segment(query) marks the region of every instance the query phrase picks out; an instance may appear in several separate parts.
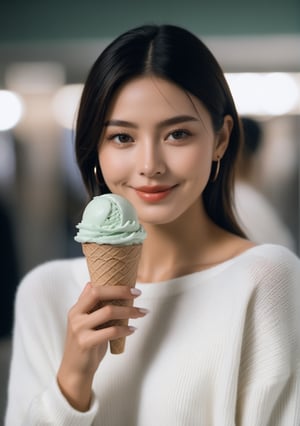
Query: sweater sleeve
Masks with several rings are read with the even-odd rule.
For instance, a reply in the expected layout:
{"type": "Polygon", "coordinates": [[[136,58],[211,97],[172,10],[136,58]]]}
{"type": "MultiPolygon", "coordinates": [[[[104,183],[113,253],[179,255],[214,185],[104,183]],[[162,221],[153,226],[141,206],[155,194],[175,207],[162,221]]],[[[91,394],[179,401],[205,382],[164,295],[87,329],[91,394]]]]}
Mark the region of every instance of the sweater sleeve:
{"type": "Polygon", "coordinates": [[[245,321],[239,379],[236,422],[237,426],[298,426],[300,422],[300,375],[299,334],[300,312],[299,307],[300,289],[298,285],[300,274],[300,263],[298,258],[285,249],[280,248],[272,260],[261,258],[253,271],[257,285],[253,292],[248,308],[245,321]]]}
{"type": "MultiPolygon", "coordinates": [[[[62,344],[64,340],[65,327],[62,327],[58,318],[68,314],[62,314],[52,300],[57,300],[58,306],[60,302],[54,295],[58,292],[48,282],[59,279],[59,284],[63,283],[63,277],[59,277],[59,273],[54,272],[56,266],[51,264],[41,266],[29,274],[20,285],[17,294],[15,306],[15,319],[13,339],[13,352],[10,370],[8,393],[8,402],[5,420],[5,426],[35,426],[44,424],[59,426],[91,426],[99,407],[94,397],[89,410],[83,413],[76,410],[69,404],[60,391],[56,381],[56,375],[61,358],[62,344]]],[[[61,289],[61,300],[66,296],[61,289]]]]}

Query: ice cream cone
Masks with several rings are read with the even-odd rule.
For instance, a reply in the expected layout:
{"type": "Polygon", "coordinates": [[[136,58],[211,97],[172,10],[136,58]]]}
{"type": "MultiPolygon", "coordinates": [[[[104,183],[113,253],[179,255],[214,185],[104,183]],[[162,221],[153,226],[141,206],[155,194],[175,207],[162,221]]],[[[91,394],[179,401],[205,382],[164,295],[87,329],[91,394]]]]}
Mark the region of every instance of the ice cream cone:
{"type": "MultiPolygon", "coordinates": [[[[117,245],[90,243],[82,243],[82,249],[86,258],[92,285],[96,286],[105,285],[126,285],[134,288],[136,282],[137,270],[142,248],[142,244],[126,245],[117,245]]],[[[110,351],[114,354],[119,354],[123,352],[125,347],[125,338],[122,338],[110,341],[110,351]]],[[[121,306],[132,306],[133,300],[118,300],[110,302],[121,306]]],[[[129,320],[117,320],[112,323],[119,325],[127,325],[129,320]]]]}
{"type": "MultiPolygon", "coordinates": [[[[119,195],[110,193],[94,197],[87,205],[84,210],[81,222],[77,225],[78,231],[74,239],[78,242],[82,244],[83,252],[86,258],[92,285],[97,286],[106,285],[125,285],[133,287],[136,282],[137,270],[143,242],[146,237],[146,233],[142,226],[139,222],[137,214],[132,204],[126,199],[119,195]]],[[[117,354],[124,352],[125,338],[123,339],[117,339],[110,342],[111,353],[117,354]]],[[[106,303],[121,305],[132,306],[132,301],[114,300],[106,303]]],[[[123,325],[128,325],[128,320],[115,320],[103,326],[110,326],[110,324],[123,325]]],[[[96,309],[105,305],[102,302],[96,309]]]]}

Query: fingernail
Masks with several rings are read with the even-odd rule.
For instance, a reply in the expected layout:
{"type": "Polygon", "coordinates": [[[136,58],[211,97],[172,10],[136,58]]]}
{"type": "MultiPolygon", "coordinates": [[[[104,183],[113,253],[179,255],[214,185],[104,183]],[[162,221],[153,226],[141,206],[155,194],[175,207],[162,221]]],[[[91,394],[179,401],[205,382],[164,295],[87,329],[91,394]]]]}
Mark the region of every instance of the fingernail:
{"type": "Polygon", "coordinates": [[[137,329],[137,328],[133,326],[129,326],[129,331],[132,333],[136,331],[137,329]]]}
{"type": "Polygon", "coordinates": [[[139,312],[143,314],[145,314],[149,313],[149,310],[145,308],[138,308],[139,312]]]}
{"type": "Polygon", "coordinates": [[[133,287],[133,288],[130,289],[131,294],[135,296],[139,296],[141,294],[141,290],[138,289],[133,287]]]}

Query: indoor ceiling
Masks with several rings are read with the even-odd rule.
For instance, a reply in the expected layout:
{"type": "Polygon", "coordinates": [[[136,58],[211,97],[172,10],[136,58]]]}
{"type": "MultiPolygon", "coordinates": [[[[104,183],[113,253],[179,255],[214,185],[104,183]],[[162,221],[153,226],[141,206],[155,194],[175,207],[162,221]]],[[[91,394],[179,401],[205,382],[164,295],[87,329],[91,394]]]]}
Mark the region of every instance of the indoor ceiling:
{"type": "Polygon", "coordinates": [[[145,23],[171,23],[183,26],[200,36],[208,45],[226,71],[287,71],[300,72],[300,2],[293,0],[265,2],[254,0],[250,2],[235,1],[203,2],[199,0],[189,0],[182,2],[171,1],[114,0],[114,2],[88,0],[84,1],[62,1],[40,2],[36,1],[26,2],[21,1],[9,2],[5,0],[1,5],[2,22],[0,28],[0,88],[5,86],[5,78],[8,68],[15,63],[32,62],[53,62],[63,66],[67,83],[83,81],[90,67],[103,48],[112,38],[129,28],[145,23]]]}

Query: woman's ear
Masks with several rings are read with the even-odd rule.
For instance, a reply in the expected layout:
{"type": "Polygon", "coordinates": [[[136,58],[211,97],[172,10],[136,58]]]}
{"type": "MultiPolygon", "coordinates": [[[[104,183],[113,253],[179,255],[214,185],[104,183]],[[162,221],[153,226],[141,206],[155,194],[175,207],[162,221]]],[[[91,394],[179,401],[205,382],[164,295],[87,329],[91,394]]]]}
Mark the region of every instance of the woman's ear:
{"type": "Polygon", "coordinates": [[[231,116],[227,114],[224,118],[224,120],[222,128],[217,132],[215,141],[214,156],[214,161],[218,161],[217,160],[222,158],[228,146],[232,129],[233,127],[233,120],[231,116]]]}

